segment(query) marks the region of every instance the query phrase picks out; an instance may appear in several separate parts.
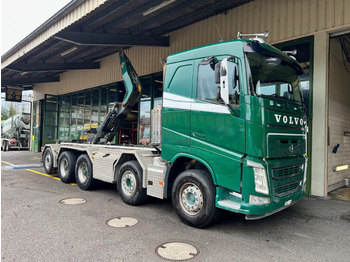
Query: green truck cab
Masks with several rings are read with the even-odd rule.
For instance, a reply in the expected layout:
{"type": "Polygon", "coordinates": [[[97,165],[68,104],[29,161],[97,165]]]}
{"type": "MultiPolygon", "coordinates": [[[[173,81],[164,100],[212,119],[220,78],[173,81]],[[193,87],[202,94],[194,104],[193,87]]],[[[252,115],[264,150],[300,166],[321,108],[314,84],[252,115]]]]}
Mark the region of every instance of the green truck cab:
{"type": "MultiPolygon", "coordinates": [[[[275,48],[262,42],[249,40],[234,40],[196,48],[168,56],[164,84],[162,123],[162,158],[170,162],[173,170],[181,169],[185,163],[192,163],[192,168],[204,171],[215,186],[215,208],[246,214],[246,219],[258,219],[283,209],[302,199],[305,193],[307,132],[305,109],[298,76],[304,72],[296,60],[275,48]]],[[[202,223],[190,218],[199,215],[205,207],[206,197],[197,182],[190,179],[182,178],[182,182],[174,181],[179,184],[179,192],[173,192],[173,201],[181,202],[176,212],[187,223],[193,225],[202,223]],[[197,194],[202,194],[198,202],[191,190],[197,194]]],[[[217,213],[206,219],[214,220],[217,213]]]]}
{"type": "Polygon", "coordinates": [[[299,201],[305,194],[306,171],[307,125],[303,99],[299,83],[299,76],[303,71],[299,64],[292,58],[269,45],[255,39],[222,42],[189,50],[168,56],[164,79],[162,106],[158,105],[151,111],[151,144],[147,147],[140,145],[116,145],[111,143],[121,127],[132,107],[139,101],[142,85],[131,63],[124,52],[120,52],[120,61],[126,92],[123,102],[116,102],[97,131],[84,143],[69,143],[65,142],[46,145],[43,149],[42,161],[47,174],[53,174],[57,168],[59,178],[65,183],[75,182],[82,190],[89,190],[95,187],[97,180],[116,184],[121,200],[130,205],[139,205],[145,202],[150,195],[161,199],[171,197],[174,209],[183,222],[194,227],[202,228],[216,221],[223,209],[239,213],[245,214],[247,219],[258,219],[277,212],[299,201]]]}

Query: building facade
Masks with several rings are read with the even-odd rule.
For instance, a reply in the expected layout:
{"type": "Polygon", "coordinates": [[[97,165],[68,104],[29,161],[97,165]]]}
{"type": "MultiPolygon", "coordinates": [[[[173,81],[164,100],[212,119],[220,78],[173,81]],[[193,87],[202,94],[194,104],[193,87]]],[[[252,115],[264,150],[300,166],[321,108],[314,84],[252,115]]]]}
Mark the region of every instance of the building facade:
{"type": "MultiPolygon", "coordinates": [[[[257,0],[253,1],[237,1],[235,6],[186,25],[162,34],[170,39],[169,46],[129,46],[124,50],[141,78],[143,88],[140,101],[128,118],[127,125],[121,131],[115,142],[141,144],[149,141],[150,110],[156,105],[162,103],[162,85],[163,69],[159,59],[165,59],[170,54],[199,46],[236,38],[237,32],[252,33],[269,32],[267,42],[283,50],[297,50],[296,58],[306,72],[301,78],[303,91],[307,107],[309,133],[308,138],[308,194],[325,196],[331,191],[345,185],[344,178],[350,178],[350,168],[336,172],[336,167],[350,165],[350,104],[347,100],[350,95],[350,89],[347,85],[350,79],[350,2],[346,0],[331,1],[321,0],[257,0]]],[[[100,65],[98,69],[66,70],[59,74],[59,82],[33,83],[33,131],[32,150],[38,151],[43,144],[59,141],[85,140],[86,130],[98,127],[115,101],[121,101],[125,93],[119,63],[118,52],[113,52],[96,60],[100,65]]],[[[105,5],[115,6],[115,11],[124,8],[118,1],[72,1],[76,6],[65,13],[60,13],[49,25],[43,25],[38,34],[23,40],[23,44],[16,47],[2,59],[2,70],[8,68],[24,54],[32,52],[42,43],[65,30],[78,21],[84,20],[84,24],[93,28],[94,24],[89,22],[94,13],[102,13],[105,5]]],[[[68,56],[63,49],[58,51],[63,59],[68,56]]],[[[176,1],[163,1],[171,2],[166,8],[175,7],[176,1]]],[[[110,19],[109,16],[99,15],[98,20],[110,19]]],[[[160,8],[158,20],[165,16],[160,8]]],[[[134,11],[143,6],[135,6],[134,11]]],[[[186,2],[178,1],[184,6],[186,2]]],[[[201,8],[196,12],[204,12],[201,8]]],[[[97,20],[93,23],[103,23],[97,20]]],[[[153,33],[159,32],[154,28],[153,33]]]]}

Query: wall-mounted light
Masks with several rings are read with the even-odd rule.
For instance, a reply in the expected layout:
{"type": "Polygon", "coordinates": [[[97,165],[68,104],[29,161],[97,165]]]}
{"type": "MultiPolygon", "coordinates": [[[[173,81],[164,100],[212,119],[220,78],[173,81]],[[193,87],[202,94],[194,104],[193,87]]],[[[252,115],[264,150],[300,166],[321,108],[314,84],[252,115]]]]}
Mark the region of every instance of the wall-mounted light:
{"type": "Polygon", "coordinates": [[[349,167],[349,165],[340,165],[342,166],[337,166],[333,168],[333,172],[334,170],[335,172],[347,170],[349,167]]]}
{"type": "Polygon", "coordinates": [[[146,16],[166,6],[176,1],[177,0],[167,0],[163,2],[158,5],[155,6],[149,9],[142,13],[143,16],[146,16]]]}
{"type": "Polygon", "coordinates": [[[78,49],[76,48],[78,47],[75,47],[71,48],[59,54],[62,56],[64,56],[78,49]]]}

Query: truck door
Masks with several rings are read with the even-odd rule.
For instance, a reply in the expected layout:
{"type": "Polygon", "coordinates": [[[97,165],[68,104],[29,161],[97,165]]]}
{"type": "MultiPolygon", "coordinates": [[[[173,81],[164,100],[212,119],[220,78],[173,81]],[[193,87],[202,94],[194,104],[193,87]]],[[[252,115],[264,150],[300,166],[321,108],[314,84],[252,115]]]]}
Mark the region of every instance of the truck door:
{"type": "Polygon", "coordinates": [[[192,95],[194,99],[191,109],[191,149],[194,155],[198,156],[209,164],[213,170],[218,184],[222,186],[240,192],[241,176],[241,159],[244,154],[245,148],[245,131],[244,120],[241,119],[240,94],[239,86],[234,90],[230,90],[230,100],[232,104],[231,109],[217,96],[220,84],[216,84],[215,79],[215,64],[219,62],[221,58],[209,58],[211,59],[198,60],[195,65],[197,77],[194,77],[194,92],[192,95]]]}

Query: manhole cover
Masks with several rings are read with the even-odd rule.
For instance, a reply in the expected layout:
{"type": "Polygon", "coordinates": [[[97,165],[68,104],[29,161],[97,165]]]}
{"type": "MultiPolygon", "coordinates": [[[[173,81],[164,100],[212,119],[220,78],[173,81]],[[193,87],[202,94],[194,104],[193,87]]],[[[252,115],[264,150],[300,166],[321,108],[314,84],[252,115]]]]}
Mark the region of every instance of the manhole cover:
{"type": "Polygon", "coordinates": [[[80,198],[71,198],[67,199],[64,199],[59,201],[60,203],[68,205],[73,205],[82,204],[87,202],[87,200],[80,198]]]}
{"type": "Polygon", "coordinates": [[[111,226],[112,227],[121,228],[130,227],[136,225],[138,222],[138,220],[134,218],[130,217],[119,217],[112,219],[108,221],[107,220],[107,225],[111,226]]]}
{"type": "Polygon", "coordinates": [[[199,253],[198,249],[194,246],[186,243],[180,242],[168,242],[170,243],[165,243],[157,247],[156,252],[159,256],[168,260],[178,261],[182,261],[191,259],[198,255],[199,253]]]}

